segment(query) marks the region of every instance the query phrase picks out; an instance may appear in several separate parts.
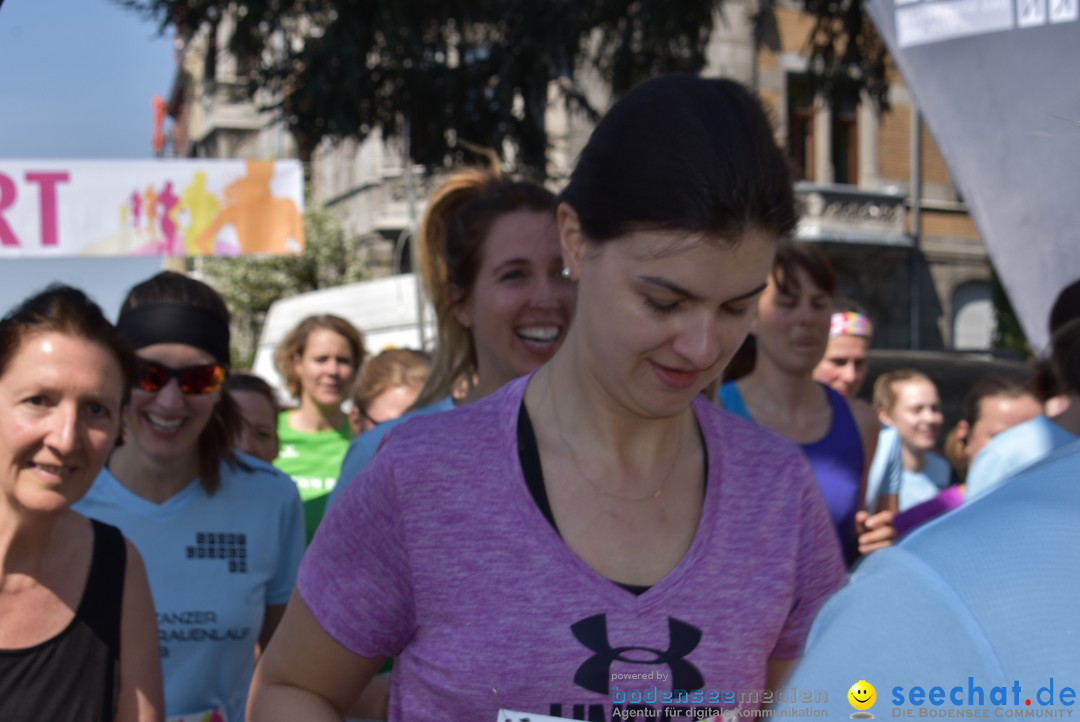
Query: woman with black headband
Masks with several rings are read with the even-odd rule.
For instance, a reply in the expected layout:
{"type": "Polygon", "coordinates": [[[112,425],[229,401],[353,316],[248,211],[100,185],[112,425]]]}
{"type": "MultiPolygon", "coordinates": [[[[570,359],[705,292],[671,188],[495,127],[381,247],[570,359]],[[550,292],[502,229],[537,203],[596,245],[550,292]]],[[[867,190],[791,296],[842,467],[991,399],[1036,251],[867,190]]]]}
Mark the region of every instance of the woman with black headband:
{"type": "Polygon", "coordinates": [[[170,720],[242,720],[257,645],[264,647],[280,618],[295,581],[296,569],[303,550],[303,521],[299,496],[291,479],[267,464],[233,449],[242,421],[234,401],[221,389],[229,367],[228,311],[221,297],[207,285],[179,274],[164,272],[132,288],[122,306],[117,326],[138,354],[138,367],[130,405],[124,415],[124,439],[77,508],[83,513],[119,527],[144,555],[157,611],[160,651],[165,683],[166,715],[170,720]]]}

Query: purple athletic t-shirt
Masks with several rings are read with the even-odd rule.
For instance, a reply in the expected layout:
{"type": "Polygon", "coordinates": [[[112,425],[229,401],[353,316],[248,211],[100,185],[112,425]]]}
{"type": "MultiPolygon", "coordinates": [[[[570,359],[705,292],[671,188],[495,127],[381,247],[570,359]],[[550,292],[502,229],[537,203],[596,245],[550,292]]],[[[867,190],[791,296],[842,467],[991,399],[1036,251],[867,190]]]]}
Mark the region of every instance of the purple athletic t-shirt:
{"type": "MultiPolygon", "coordinates": [[[[524,480],[517,448],[517,420],[527,377],[480,401],[452,412],[417,418],[393,430],[368,468],[349,487],[324,520],[302,563],[297,585],[302,596],[326,632],[351,651],[367,657],[396,656],[390,703],[391,721],[448,719],[493,722],[500,708],[569,718],[606,720],[632,700],[651,707],[735,709],[738,692],[762,689],[767,660],[798,657],[816,611],[845,578],[835,533],[807,462],[796,446],[776,434],[735,418],[699,397],[693,407],[707,445],[709,475],[700,524],[688,553],[664,579],[638,597],[589,568],[563,541],[537,508],[524,480]]],[[[741,699],[742,710],[760,707],[753,695],[741,699]]]]}

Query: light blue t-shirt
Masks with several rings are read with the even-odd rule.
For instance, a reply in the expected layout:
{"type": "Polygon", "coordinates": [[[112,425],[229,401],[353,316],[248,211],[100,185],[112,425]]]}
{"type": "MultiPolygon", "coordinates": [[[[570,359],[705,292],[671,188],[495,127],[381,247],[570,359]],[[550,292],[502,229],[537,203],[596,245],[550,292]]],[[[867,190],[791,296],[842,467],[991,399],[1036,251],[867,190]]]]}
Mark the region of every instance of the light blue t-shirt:
{"type": "Polygon", "coordinates": [[[168,719],[217,711],[228,722],[243,721],[248,690],[254,669],[254,649],[263,624],[266,606],[286,604],[295,584],[297,569],[304,550],[304,523],[300,499],[295,484],[286,474],[253,457],[238,452],[237,456],[252,469],[248,471],[221,463],[221,487],[210,497],[196,479],[161,505],[149,501],[128,490],[106,469],[100,473],[89,492],[73,507],[82,514],[117,526],[139,551],[145,562],[156,611],[167,715],[168,719]]]}
{"type": "MultiPolygon", "coordinates": [[[[1027,710],[1068,710],[1058,698],[1064,686],[1077,687],[1080,676],[1080,483],[1080,443],[1073,443],[990,494],[916,530],[895,547],[872,554],[854,574],[849,585],[830,600],[815,620],[805,656],[787,686],[828,692],[828,719],[847,719],[852,711],[846,691],[861,679],[876,687],[877,701],[870,711],[877,719],[922,716],[918,708],[941,711],[953,707],[979,708],[968,703],[969,686],[982,688],[984,707],[993,707],[990,697],[993,686],[1008,687],[1008,711],[1022,717],[1027,710]],[[941,687],[945,697],[938,705],[925,698],[920,706],[911,700],[915,685],[929,695],[933,687],[941,687]],[[1055,706],[1039,705],[1038,691],[1053,679],[1055,706]],[[1019,705],[1013,703],[1013,682],[1020,684],[1019,705]]],[[[989,709],[990,719],[1006,716],[989,709]]]]}
{"type": "Polygon", "coordinates": [[[411,418],[455,409],[453,396],[448,396],[438,402],[423,408],[413,410],[397,418],[386,421],[352,440],[343,460],[338,480],[327,500],[327,510],[341,494],[346,486],[369,464],[385,435],[392,429],[411,418]]]}
{"type": "Polygon", "coordinates": [[[1045,416],[1041,415],[1007,430],[993,437],[974,459],[966,480],[966,504],[982,494],[996,487],[1010,477],[1056,449],[1077,440],[1076,436],[1045,416]]]}
{"type": "Polygon", "coordinates": [[[927,452],[925,459],[925,465],[922,471],[914,471],[903,469],[899,493],[899,508],[901,512],[935,497],[949,485],[952,473],[951,467],[946,459],[935,453],[927,452]]]}

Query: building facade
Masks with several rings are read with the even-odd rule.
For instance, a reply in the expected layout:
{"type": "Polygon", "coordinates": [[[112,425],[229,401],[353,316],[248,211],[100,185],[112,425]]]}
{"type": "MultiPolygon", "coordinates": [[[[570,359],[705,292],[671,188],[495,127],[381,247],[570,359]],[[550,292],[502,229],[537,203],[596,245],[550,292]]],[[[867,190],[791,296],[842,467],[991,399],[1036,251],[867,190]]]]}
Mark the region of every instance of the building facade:
{"type": "MultiPolygon", "coordinates": [[[[870,310],[878,329],[875,346],[887,348],[989,349],[994,325],[989,258],[930,133],[922,124],[916,144],[914,103],[896,70],[890,70],[889,111],[881,112],[866,98],[841,88],[829,100],[810,93],[805,46],[813,21],[796,3],[781,0],[764,10],[753,0],[728,0],[710,38],[704,76],[733,78],[755,89],[774,119],[779,140],[788,148],[798,180],[796,189],[802,212],[798,239],[820,244],[838,269],[840,294],[857,300],[870,310]],[[913,167],[922,167],[918,209],[911,201],[913,167]],[[917,161],[912,146],[922,146],[917,161]]],[[[410,271],[409,230],[422,212],[424,199],[437,180],[410,166],[400,140],[374,134],[364,141],[322,142],[314,152],[310,163],[310,201],[336,210],[356,244],[356,251],[376,276],[410,271]]],[[[177,76],[169,104],[176,155],[200,157],[280,158],[296,155],[295,145],[282,125],[258,109],[272,99],[249,94],[247,73],[226,50],[230,24],[223,20],[215,29],[202,29],[179,44],[177,76]]],[[[564,111],[553,92],[546,119],[550,137],[549,176],[555,188],[565,179],[591,128],[586,121],[564,111]]],[[[607,100],[602,84],[583,82],[601,108],[607,100]]]]}

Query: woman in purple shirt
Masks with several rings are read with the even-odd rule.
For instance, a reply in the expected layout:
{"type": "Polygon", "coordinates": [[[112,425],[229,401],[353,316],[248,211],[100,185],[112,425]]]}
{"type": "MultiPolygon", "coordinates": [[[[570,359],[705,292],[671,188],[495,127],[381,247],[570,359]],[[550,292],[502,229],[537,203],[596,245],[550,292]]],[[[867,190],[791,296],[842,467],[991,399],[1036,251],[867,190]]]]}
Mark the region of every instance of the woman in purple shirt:
{"type": "Polygon", "coordinates": [[[794,228],[794,205],[787,165],[757,99],[732,81],[672,75],[644,83],[622,98],[596,127],[556,211],[566,277],[578,284],[578,307],[564,342],[549,363],[468,406],[416,419],[392,430],[371,463],[334,505],[308,551],[287,617],[259,665],[248,716],[260,720],[338,720],[387,654],[396,656],[389,709],[390,720],[492,720],[540,716],[583,719],[688,714],[701,718],[756,709],[800,653],[813,613],[845,577],[838,544],[808,466],[793,444],[720,411],[704,395],[745,338],[779,240],[794,228]]]}

